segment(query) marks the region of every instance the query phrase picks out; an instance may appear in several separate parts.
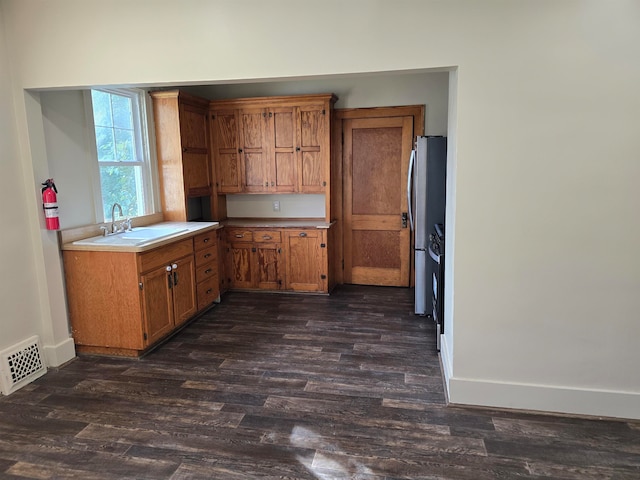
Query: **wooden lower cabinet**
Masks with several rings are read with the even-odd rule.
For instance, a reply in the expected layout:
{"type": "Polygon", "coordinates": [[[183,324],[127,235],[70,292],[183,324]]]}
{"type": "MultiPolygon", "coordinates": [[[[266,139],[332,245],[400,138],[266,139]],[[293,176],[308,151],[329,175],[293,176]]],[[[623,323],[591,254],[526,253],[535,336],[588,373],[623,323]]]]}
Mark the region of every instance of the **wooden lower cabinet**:
{"type": "Polygon", "coordinates": [[[290,229],[238,228],[227,228],[226,266],[229,289],[328,293],[326,230],[313,228],[305,229],[290,229]]]}
{"type": "Polygon", "coordinates": [[[306,229],[304,230],[286,230],[284,234],[287,263],[286,278],[286,290],[306,292],[328,292],[327,276],[326,231],[318,229],[306,229]]]}
{"type": "MultiPolygon", "coordinates": [[[[138,356],[171,333],[210,303],[206,303],[208,297],[201,297],[197,281],[197,256],[203,249],[194,252],[194,238],[190,237],[143,253],[64,250],[63,256],[69,311],[73,337],[78,352],[130,356],[138,356]]],[[[217,264],[217,242],[213,242],[215,255],[207,267],[215,271],[213,286],[218,293],[217,264]]],[[[211,231],[212,237],[216,239],[216,231],[211,231]]]]}

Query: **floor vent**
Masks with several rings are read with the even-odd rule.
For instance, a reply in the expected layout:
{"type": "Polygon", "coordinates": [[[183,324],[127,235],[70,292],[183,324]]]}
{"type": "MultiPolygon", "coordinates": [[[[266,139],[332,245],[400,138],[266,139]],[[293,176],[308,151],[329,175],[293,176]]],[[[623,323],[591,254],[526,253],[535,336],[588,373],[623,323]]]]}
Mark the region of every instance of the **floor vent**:
{"type": "Polygon", "coordinates": [[[0,352],[0,380],[3,395],[8,395],[46,373],[46,367],[44,364],[40,350],[39,338],[34,336],[14,346],[0,352]]]}

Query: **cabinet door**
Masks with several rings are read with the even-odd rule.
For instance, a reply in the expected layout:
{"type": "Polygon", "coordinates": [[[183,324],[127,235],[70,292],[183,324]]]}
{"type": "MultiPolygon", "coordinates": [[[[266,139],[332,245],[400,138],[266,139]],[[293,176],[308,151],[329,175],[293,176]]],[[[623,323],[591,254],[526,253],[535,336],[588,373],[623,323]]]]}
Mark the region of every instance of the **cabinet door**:
{"type": "Polygon", "coordinates": [[[172,269],[171,273],[172,279],[174,324],[177,326],[183,323],[196,313],[197,309],[196,296],[195,269],[195,264],[193,255],[182,258],[172,263],[172,269]]]}
{"type": "Polygon", "coordinates": [[[180,126],[182,147],[189,149],[208,149],[208,113],[207,109],[182,102],[180,105],[180,126]]]}
{"type": "Polygon", "coordinates": [[[298,130],[297,148],[298,162],[298,191],[305,193],[324,193],[328,178],[329,166],[329,147],[328,113],[324,106],[320,105],[299,106],[297,110],[298,130]]]}
{"type": "Polygon", "coordinates": [[[241,166],[243,177],[243,191],[248,192],[264,192],[269,190],[268,171],[268,149],[266,143],[267,113],[265,109],[244,109],[240,111],[240,150],[242,162],[241,166]]]}
{"type": "Polygon", "coordinates": [[[145,346],[150,345],[161,338],[172,330],[174,326],[173,317],[173,313],[172,290],[169,286],[170,278],[170,272],[167,271],[167,266],[162,266],[145,274],[141,275],[140,280],[142,284],[142,299],[146,338],[145,346]]]}
{"type": "Polygon", "coordinates": [[[271,108],[268,115],[269,125],[268,135],[269,145],[269,166],[268,164],[269,185],[271,190],[277,192],[295,192],[297,189],[297,177],[296,158],[295,109],[292,107],[279,107],[277,108],[271,108]]]}
{"type": "Polygon", "coordinates": [[[286,290],[303,291],[327,292],[326,267],[326,252],[323,230],[287,230],[285,234],[286,290]]]}
{"type": "Polygon", "coordinates": [[[182,156],[185,187],[186,196],[193,197],[210,195],[212,192],[212,187],[209,156],[208,153],[201,153],[190,151],[184,151],[182,156]]]}
{"type": "Polygon", "coordinates": [[[251,288],[255,288],[255,283],[252,266],[254,262],[252,258],[254,248],[252,244],[248,243],[231,243],[229,246],[228,259],[229,261],[227,274],[230,274],[230,288],[241,288],[246,289],[251,288]]]}
{"type": "Polygon", "coordinates": [[[211,123],[213,147],[213,156],[216,172],[216,178],[218,193],[236,193],[240,192],[242,188],[238,136],[239,125],[238,120],[238,112],[235,110],[218,110],[211,113],[211,123]]]}
{"type": "Polygon", "coordinates": [[[280,244],[255,244],[255,264],[257,288],[271,290],[277,290],[281,288],[280,268],[281,248],[280,244]]]}

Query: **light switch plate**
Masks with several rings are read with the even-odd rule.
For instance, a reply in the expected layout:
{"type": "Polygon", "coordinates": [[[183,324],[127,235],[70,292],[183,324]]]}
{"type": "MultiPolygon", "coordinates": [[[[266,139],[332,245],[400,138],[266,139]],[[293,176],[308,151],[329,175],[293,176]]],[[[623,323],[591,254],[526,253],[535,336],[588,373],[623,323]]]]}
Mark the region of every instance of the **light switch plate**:
{"type": "Polygon", "coordinates": [[[274,201],[273,204],[273,211],[278,212],[280,211],[280,202],[278,201],[274,201]]]}

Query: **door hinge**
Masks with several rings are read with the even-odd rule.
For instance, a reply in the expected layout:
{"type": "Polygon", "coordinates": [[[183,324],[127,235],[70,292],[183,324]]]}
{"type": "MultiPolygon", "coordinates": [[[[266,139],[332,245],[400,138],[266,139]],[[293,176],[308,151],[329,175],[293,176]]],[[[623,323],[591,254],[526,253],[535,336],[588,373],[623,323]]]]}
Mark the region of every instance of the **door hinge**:
{"type": "Polygon", "coordinates": [[[324,108],[322,111],[323,116],[324,115],[326,114],[326,110],[324,108]]]}
{"type": "Polygon", "coordinates": [[[320,246],[322,248],[326,248],[326,244],[325,243],[321,243],[320,246]]]}
{"type": "Polygon", "coordinates": [[[143,284],[141,281],[139,284],[139,289],[142,290],[143,290],[143,284]]]}
{"type": "Polygon", "coordinates": [[[147,338],[147,333],[145,332],[144,331],[143,336],[144,340],[147,340],[148,336],[147,338]]]}
{"type": "Polygon", "coordinates": [[[278,285],[282,285],[282,280],[280,279],[277,281],[278,285]]]}
{"type": "Polygon", "coordinates": [[[211,119],[214,120],[215,120],[215,115],[211,115],[211,119]]]}

